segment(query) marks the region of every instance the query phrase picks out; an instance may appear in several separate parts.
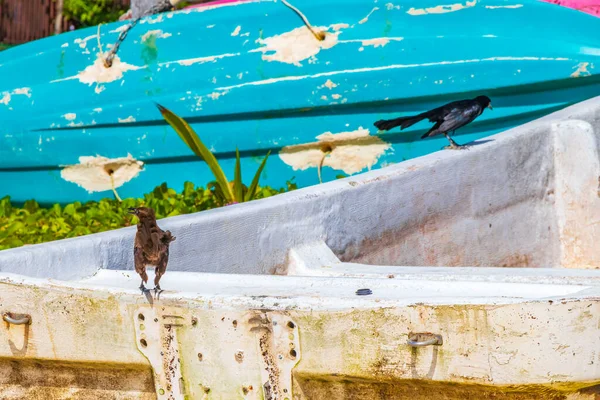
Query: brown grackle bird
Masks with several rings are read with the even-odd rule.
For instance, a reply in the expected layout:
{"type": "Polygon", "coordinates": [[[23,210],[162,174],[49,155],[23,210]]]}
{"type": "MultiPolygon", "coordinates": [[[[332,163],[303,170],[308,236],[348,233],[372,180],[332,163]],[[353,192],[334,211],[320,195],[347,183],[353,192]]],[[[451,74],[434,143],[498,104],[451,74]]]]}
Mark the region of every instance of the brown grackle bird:
{"type": "Polygon", "coordinates": [[[389,120],[380,120],[373,124],[380,130],[387,131],[399,125],[402,130],[424,119],[428,119],[431,122],[435,122],[434,126],[420,138],[422,139],[440,134],[444,134],[451,144],[445,148],[456,149],[462,149],[469,146],[458,145],[448,134],[470,123],[483,113],[485,108],[492,109],[491,100],[486,96],[479,96],[473,99],[455,101],[423,113],[413,116],[402,117],[389,120]]]}
{"type": "Polygon", "coordinates": [[[159,228],[157,224],[154,209],[146,207],[140,207],[138,208],[130,208],[129,213],[137,216],[139,220],[134,246],[134,258],[135,270],[140,276],[142,280],[140,287],[143,293],[150,291],[143,286],[148,280],[148,276],[146,272],[146,266],[155,266],[155,292],[161,292],[159,281],[166,271],[169,255],[169,246],[171,242],[175,240],[170,231],[164,231],[159,228]]]}

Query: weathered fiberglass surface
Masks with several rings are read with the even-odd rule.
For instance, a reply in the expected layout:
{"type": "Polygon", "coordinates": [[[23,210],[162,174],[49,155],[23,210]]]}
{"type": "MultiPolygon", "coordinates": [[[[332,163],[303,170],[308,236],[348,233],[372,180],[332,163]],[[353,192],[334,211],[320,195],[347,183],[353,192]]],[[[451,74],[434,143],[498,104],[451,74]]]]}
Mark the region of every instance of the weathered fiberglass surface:
{"type": "Polygon", "coordinates": [[[531,1],[475,0],[440,6],[437,1],[372,2],[339,0],[294,2],[317,28],[327,31],[326,40],[317,42],[295,13],[280,2],[266,0],[221,4],[159,15],[145,19],[128,34],[111,69],[104,68],[98,57],[100,45],[106,53],[126,23],[115,23],[68,33],[40,40],[0,53],[0,195],[10,195],[16,202],[34,198],[41,202],[88,200],[112,195],[102,168],[84,168],[75,174],[60,174],[63,168],[97,156],[120,159],[115,165],[132,167],[117,172],[120,196],[140,196],[164,181],[179,191],[186,180],[202,185],[213,179],[208,168],[191,153],[161,117],[153,102],[158,102],[189,120],[232,178],[235,148],[239,147],[246,178],[255,171],[265,153],[273,151],[260,182],[282,188],[292,177],[301,187],[318,183],[317,166],[325,154],[323,177],[325,181],[394,163],[439,150],[446,143],[444,138],[417,140],[429,125],[424,121],[400,133],[397,129],[379,135],[372,123],[379,119],[420,112],[452,100],[483,94],[490,96],[495,110],[487,111],[473,124],[457,132],[457,142],[463,143],[504,130],[599,93],[598,78],[594,68],[600,50],[599,19],[559,6],[531,1]],[[139,173],[138,163],[121,159],[127,156],[145,163],[139,173]]]}

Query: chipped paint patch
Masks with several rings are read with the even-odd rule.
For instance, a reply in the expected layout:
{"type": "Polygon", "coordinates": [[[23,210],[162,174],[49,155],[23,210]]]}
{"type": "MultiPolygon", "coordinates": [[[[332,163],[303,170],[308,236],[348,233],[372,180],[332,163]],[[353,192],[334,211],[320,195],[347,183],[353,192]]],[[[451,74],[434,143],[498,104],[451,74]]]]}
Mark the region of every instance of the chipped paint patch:
{"type": "Polygon", "coordinates": [[[172,34],[170,33],[165,33],[161,30],[150,30],[145,33],[145,34],[141,36],[141,42],[145,42],[154,37],[155,38],[167,38],[172,36],[172,34]]]}
{"type": "Polygon", "coordinates": [[[268,85],[288,81],[296,81],[306,79],[314,79],[318,78],[349,74],[388,70],[410,68],[417,68],[444,65],[453,65],[485,62],[518,61],[570,61],[570,58],[560,57],[488,57],[490,58],[434,62],[417,64],[395,64],[378,67],[357,68],[357,69],[331,71],[308,75],[287,76],[279,78],[272,78],[263,80],[247,82],[235,85],[216,88],[219,91],[227,91],[248,86],[268,85]]]}
{"type": "Polygon", "coordinates": [[[240,55],[240,53],[227,53],[225,54],[217,55],[201,57],[172,61],[161,63],[158,65],[169,67],[171,64],[176,63],[183,66],[189,66],[194,64],[201,63],[200,64],[208,62],[215,62],[220,59],[230,57],[235,57],[240,55]]]}
{"type": "Polygon", "coordinates": [[[346,29],[350,27],[350,25],[345,23],[336,23],[338,24],[334,24],[330,25],[330,28],[337,32],[338,31],[339,31],[342,29],[346,29]]]}
{"type": "Polygon", "coordinates": [[[523,7],[523,5],[521,4],[517,4],[513,5],[509,5],[493,6],[485,6],[485,8],[490,9],[515,9],[523,7]]]}
{"type": "Polygon", "coordinates": [[[329,79],[324,83],[324,85],[319,87],[319,88],[326,87],[331,90],[339,85],[337,84],[336,84],[329,79]]]}
{"type": "Polygon", "coordinates": [[[116,29],[109,31],[109,33],[120,33],[124,31],[128,28],[129,24],[125,24],[116,28],[116,29]]]}
{"type": "Polygon", "coordinates": [[[440,14],[458,11],[469,8],[473,7],[477,4],[477,0],[471,0],[473,1],[468,1],[464,4],[460,3],[451,4],[447,5],[440,5],[435,7],[425,8],[411,8],[406,12],[410,15],[417,16],[421,15],[434,14],[440,14]]]}
{"type": "Polygon", "coordinates": [[[67,42],[66,44],[65,42],[62,46],[61,44],[61,48],[65,48],[69,47],[69,43],[67,42]]]}
{"type": "MultiPolygon", "coordinates": [[[[339,43],[349,43],[358,42],[362,44],[362,46],[372,46],[376,48],[379,47],[383,47],[391,41],[401,41],[405,39],[402,37],[379,37],[381,38],[364,39],[360,39],[340,40],[339,43]]],[[[359,51],[365,50],[364,49],[360,50],[359,51]]]]}
{"type": "Polygon", "coordinates": [[[133,116],[129,116],[129,117],[123,119],[119,118],[118,117],[118,122],[121,123],[128,123],[135,122],[136,120],[133,116]]]}
{"type": "Polygon", "coordinates": [[[94,108],[93,111],[97,113],[101,113],[103,110],[104,109],[97,107],[99,108],[94,108]]]}
{"type": "Polygon", "coordinates": [[[279,154],[282,161],[289,165],[295,170],[305,170],[312,167],[318,167],[323,159],[323,166],[328,166],[334,169],[342,171],[347,174],[353,174],[361,171],[366,168],[370,169],[387,150],[391,148],[390,144],[385,142],[379,137],[370,135],[370,131],[359,126],[358,130],[336,133],[326,132],[316,137],[317,142],[284,147],[279,154]]]}
{"type": "MultiPolygon", "coordinates": [[[[145,68],[132,65],[121,61],[118,55],[114,57],[112,66],[109,68],[104,67],[104,55],[99,53],[94,63],[86,68],[81,72],[78,75],[51,81],[53,83],[69,80],[77,79],[82,83],[90,85],[101,83],[109,83],[121,79],[124,73],[128,71],[137,70],[145,68]]],[[[100,92],[105,89],[103,87],[99,91],[97,86],[96,93],[100,92]]]]}
{"type": "Polygon", "coordinates": [[[82,187],[90,193],[112,190],[111,175],[114,182],[114,187],[117,188],[136,177],[143,168],[143,162],[135,160],[129,153],[127,157],[111,159],[100,156],[83,156],[79,158],[79,164],[68,166],[61,170],[61,177],[82,187]]]}
{"type": "Polygon", "coordinates": [[[401,6],[396,6],[392,3],[386,3],[386,5],[385,5],[387,10],[389,11],[395,9],[400,10],[401,6]]]}
{"type": "Polygon", "coordinates": [[[359,24],[363,24],[367,22],[368,22],[369,17],[376,11],[380,9],[378,7],[374,7],[364,18],[359,21],[359,24]]]}
{"type": "Polygon", "coordinates": [[[27,87],[22,87],[24,88],[18,88],[13,90],[12,94],[15,95],[24,95],[30,98],[31,98],[31,89],[27,87]]]}
{"type": "Polygon", "coordinates": [[[577,70],[570,75],[570,76],[574,78],[577,78],[583,76],[588,76],[592,74],[588,71],[588,66],[589,68],[590,64],[589,62],[581,62],[575,67],[573,67],[577,70]]]}
{"type": "Polygon", "coordinates": [[[1,93],[0,105],[1,104],[3,104],[8,106],[12,99],[12,96],[17,95],[23,95],[29,97],[27,98],[31,98],[31,88],[27,87],[22,87],[24,88],[17,88],[12,91],[13,92],[6,91],[1,93]]]}
{"type": "MultiPolygon", "coordinates": [[[[330,49],[338,43],[338,35],[340,32],[327,33],[323,41],[317,40],[309,29],[304,25],[291,31],[264,39],[258,39],[256,42],[264,46],[249,52],[263,52],[262,59],[268,61],[275,61],[302,66],[300,62],[315,56],[323,49],[330,49]]],[[[329,27],[313,27],[318,31],[327,31],[329,27]]]]}
{"type": "Polygon", "coordinates": [[[89,40],[97,38],[99,36],[96,34],[92,35],[91,35],[82,39],[80,38],[75,39],[74,42],[74,43],[79,45],[80,48],[84,49],[87,47],[87,43],[89,40]]]}
{"type": "Polygon", "coordinates": [[[231,36],[236,37],[234,36],[238,36],[241,30],[241,26],[238,25],[231,34],[231,36]]]}
{"type": "Polygon", "coordinates": [[[485,34],[487,35],[483,35],[483,37],[488,38],[497,38],[497,36],[492,34],[485,34]]]}
{"type": "Polygon", "coordinates": [[[213,23],[212,25],[208,25],[206,28],[210,29],[215,27],[215,26],[213,23]]]}
{"type": "Polygon", "coordinates": [[[0,98],[0,104],[8,105],[10,102],[12,97],[11,96],[10,92],[3,92],[3,96],[1,100],[0,98]]]}
{"type": "Polygon", "coordinates": [[[77,115],[74,113],[67,113],[61,116],[68,121],[74,121],[76,119],[77,115]]]}
{"type": "Polygon", "coordinates": [[[332,94],[331,97],[336,100],[340,99],[342,96],[338,94],[332,94]]]}
{"type": "Polygon", "coordinates": [[[276,0],[248,0],[250,1],[235,2],[218,4],[205,6],[201,7],[193,8],[181,11],[179,12],[186,14],[193,12],[199,13],[208,11],[224,7],[239,6],[258,3],[272,2],[276,2],[276,0]]]}

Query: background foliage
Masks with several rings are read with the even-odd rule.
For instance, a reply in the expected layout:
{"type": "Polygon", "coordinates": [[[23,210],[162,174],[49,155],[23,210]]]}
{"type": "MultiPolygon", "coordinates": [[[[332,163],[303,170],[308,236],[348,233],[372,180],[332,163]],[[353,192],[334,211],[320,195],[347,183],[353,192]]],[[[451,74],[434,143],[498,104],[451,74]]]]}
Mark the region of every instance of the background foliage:
{"type": "MultiPolygon", "coordinates": [[[[85,235],[137,224],[137,218],[127,213],[128,207],[148,206],[154,208],[157,218],[197,212],[223,206],[222,200],[212,184],[213,190],[197,187],[187,181],[181,194],[170,188],[164,183],[140,199],[129,198],[119,202],[113,199],[104,199],[98,202],[89,202],[84,204],[77,202],[62,207],[57,204],[49,208],[42,208],[32,199],[20,207],[13,206],[8,196],[0,199],[0,250],[32,244],[85,235]]],[[[288,182],[286,188],[278,190],[268,187],[261,187],[257,189],[256,199],[264,198],[298,188],[294,183],[288,182]]]]}
{"type": "Polygon", "coordinates": [[[113,0],[64,0],[63,12],[65,17],[69,20],[78,28],[93,26],[103,23],[114,22],[118,20],[119,16],[125,12],[129,7],[122,4],[122,2],[113,0]]]}

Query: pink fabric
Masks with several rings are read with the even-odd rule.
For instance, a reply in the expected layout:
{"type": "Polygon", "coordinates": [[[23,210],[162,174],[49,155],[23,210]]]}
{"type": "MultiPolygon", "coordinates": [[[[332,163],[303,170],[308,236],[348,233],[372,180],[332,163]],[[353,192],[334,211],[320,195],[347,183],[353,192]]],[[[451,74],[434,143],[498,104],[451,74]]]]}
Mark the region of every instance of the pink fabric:
{"type": "MultiPolygon", "coordinates": [[[[551,3],[574,9],[591,14],[596,16],[600,16],[600,0],[541,0],[551,3]]],[[[211,2],[188,6],[187,8],[196,8],[220,4],[231,3],[236,2],[249,1],[247,0],[217,0],[211,2]]]]}
{"type": "Polygon", "coordinates": [[[574,9],[591,14],[596,16],[600,16],[600,0],[542,0],[544,1],[555,4],[574,9]]]}
{"type": "Polygon", "coordinates": [[[185,7],[186,9],[191,8],[196,8],[221,4],[238,2],[249,1],[247,0],[218,0],[214,1],[211,1],[211,2],[192,5],[185,7]]]}

